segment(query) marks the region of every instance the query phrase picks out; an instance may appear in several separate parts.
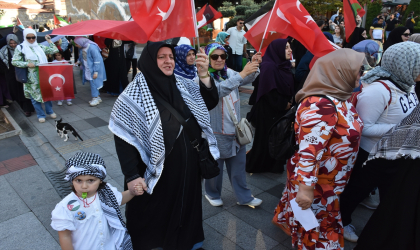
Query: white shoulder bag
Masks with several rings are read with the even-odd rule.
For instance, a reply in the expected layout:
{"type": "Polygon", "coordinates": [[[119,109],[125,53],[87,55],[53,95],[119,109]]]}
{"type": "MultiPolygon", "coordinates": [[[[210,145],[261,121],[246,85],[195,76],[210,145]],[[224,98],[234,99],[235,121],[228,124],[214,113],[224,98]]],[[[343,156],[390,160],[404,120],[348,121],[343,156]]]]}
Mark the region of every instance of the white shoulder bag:
{"type": "MultiPolygon", "coordinates": [[[[235,133],[239,144],[241,145],[245,145],[251,143],[253,139],[253,130],[251,125],[247,120],[246,118],[242,118],[240,122],[238,124],[238,121],[235,114],[234,114],[232,109],[229,104],[227,104],[229,113],[232,120],[235,126],[235,133]]],[[[227,96],[226,98],[225,96],[223,101],[228,102],[227,96]]]]}

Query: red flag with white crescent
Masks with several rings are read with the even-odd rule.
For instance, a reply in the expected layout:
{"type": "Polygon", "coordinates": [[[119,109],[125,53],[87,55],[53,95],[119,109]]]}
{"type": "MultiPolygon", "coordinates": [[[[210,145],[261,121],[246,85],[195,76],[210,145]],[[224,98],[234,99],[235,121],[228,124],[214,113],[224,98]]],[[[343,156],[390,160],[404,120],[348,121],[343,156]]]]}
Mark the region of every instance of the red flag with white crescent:
{"type": "Polygon", "coordinates": [[[62,63],[51,63],[47,64],[39,65],[39,76],[40,88],[43,99],[44,102],[49,101],[55,101],[69,99],[74,99],[73,65],[64,62],[62,63]]]}

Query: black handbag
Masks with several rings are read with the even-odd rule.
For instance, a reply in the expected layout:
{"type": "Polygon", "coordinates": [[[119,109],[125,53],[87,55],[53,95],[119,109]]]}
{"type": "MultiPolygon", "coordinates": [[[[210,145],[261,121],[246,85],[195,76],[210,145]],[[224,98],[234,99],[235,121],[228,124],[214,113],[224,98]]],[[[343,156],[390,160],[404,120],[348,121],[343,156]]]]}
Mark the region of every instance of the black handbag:
{"type": "MultiPolygon", "coordinates": [[[[26,68],[15,67],[15,72],[16,80],[19,82],[23,83],[27,83],[28,81],[27,76],[28,78],[28,70],[27,66],[26,68]]],[[[23,58],[24,62],[25,60],[25,56],[22,52],[23,58]]],[[[21,47],[21,52],[24,46],[20,45],[21,47]]]]}
{"type": "Polygon", "coordinates": [[[180,114],[168,103],[159,96],[155,96],[154,99],[166,107],[175,117],[179,121],[183,127],[185,132],[186,132],[192,146],[197,150],[199,157],[200,162],[199,163],[201,175],[204,179],[210,179],[215,177],[220,174],[220,170],[217,162],[213,157],[210,152],[208,143],[206,139],[202,138],[196,138],[193,134],[190,127],[180,114]]]}

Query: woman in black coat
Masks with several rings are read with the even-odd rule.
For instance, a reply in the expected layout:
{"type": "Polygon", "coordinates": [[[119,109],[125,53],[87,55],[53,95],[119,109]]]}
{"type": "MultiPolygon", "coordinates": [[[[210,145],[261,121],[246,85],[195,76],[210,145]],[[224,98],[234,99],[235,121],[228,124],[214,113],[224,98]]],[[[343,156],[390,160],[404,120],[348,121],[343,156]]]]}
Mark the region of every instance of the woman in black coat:
{"type": "Polygon", "coordinates": [[[105,44],[109,51],[109,56],[104,62],[107,79],[107,81],[104,81],[103,91],[105,91],[113,96],[117,96],[127,87],[128,83],[127,73],[126,66],[126,62],[124,54],[124,48],[123,44],[125,44],[120,40],[107,39],[105,39],[105,44]]]}

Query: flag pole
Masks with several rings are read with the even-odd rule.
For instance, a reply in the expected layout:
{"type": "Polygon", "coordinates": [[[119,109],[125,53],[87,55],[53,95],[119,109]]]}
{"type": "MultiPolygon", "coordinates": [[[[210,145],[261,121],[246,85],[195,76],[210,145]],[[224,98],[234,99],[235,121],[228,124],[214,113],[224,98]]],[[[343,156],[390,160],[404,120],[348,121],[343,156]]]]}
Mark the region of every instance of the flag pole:
{"type": "Polygon", "coordinates": [[[277,0],[276,0],[273,6],[273,9],[271,11],[270,16],[265,29],[262,39],[258,53],[259,52],[261,52],[261,50],[263,43],[264,39],[266,35],[267,30],[272,16],[274,9],[274,8],[276,5],[277,0]]]}
{"type": "Polygon", "coordinates": [[[199,37],[197,23],[196,15],[195,11],[196,7],[195,9],[195,4],[194,0],[191,0],[193,19],[195,30],[197,42],[197,49],[198,47],[197,51],[199,54],[199,48],[200,46],[199,41],[199,37]]]}

